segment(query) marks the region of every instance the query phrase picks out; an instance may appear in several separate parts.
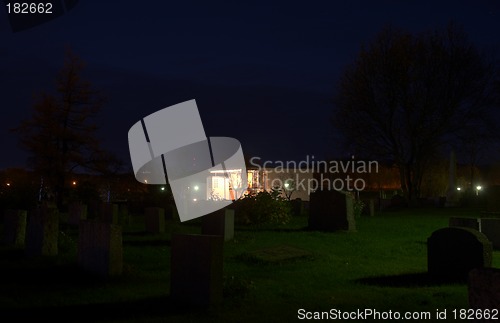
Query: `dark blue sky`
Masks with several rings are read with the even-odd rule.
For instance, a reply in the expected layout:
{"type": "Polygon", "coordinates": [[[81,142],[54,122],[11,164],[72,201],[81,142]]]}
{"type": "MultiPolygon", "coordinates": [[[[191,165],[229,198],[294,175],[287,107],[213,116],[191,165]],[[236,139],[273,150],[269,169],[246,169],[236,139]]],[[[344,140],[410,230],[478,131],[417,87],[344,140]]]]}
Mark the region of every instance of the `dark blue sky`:
{"type": "Polygon", "coordinates": [[[451,19],[462,26],[477,45],[500,49],[500,1],[362,1],[270,2],[241,4],[236,2],[222,4],[203,1],[80,1],[76,7],[63,16],[29,30],[15,33],[11,31],[5,12],[0,10],[0,105],[2,109],[0,142],[4,148],[0,163],[0,168],[25,165],[26,154],[17,146],[18,138],[8,130],[31,116],[33,93],[52,90],[55,76],[62,64],[65,45],[69,45],[88,65],[84,76],[109,97],[98,121],[104,146],[115,152],[129,165],[127,134],[130,127],[141,118],[162,108],[190,99],[196,99],[207,135],[234,137],[241,141],[245,154],[271,160],[303,160],[307,154],[318,158],[347,155],[339,146],[338,139],[328,121],[332,107],[330,101],[342,69],[354,59],[363,43],[367,43],[387,24],[416,32],[445,26],[451,19]]]}

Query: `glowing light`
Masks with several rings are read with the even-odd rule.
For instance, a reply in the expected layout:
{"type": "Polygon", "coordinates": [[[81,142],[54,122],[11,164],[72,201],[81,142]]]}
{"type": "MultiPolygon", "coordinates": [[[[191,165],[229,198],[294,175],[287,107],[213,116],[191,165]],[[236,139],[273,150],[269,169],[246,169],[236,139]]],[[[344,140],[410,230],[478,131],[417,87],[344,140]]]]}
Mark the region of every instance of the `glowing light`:
{"type": "Polygon", "coordinates": [[[461,188],[459,187],[457,187],[457,191],[461,191],[461,188]]]}
{"type": "Polygon", "coordinates": [[[74,181],[73,180],[72,185],[76,185],[77,183],[78,182],[74,181]]]}
{"type": "Polygon", "coordinates": [[[195,202],[198,200],[195,198],[192,200],[195,202]]]}
{"type": "Polygon", "coordinates": [[[287,188],[289,187],[289,183],[285,183],[284,185],[286,189],[287,188]]]}
{"type": "Polygon", "coordinates": [[[164,191],[165,189],[165,187],[161,187],[161,190],[164,191]]]}
{"type": "Polygon", "coordinates": [[[12,185],[10,183],[6,183],[7,187],[8,186],[12,185]]]}
{"type": "Polygon", "coordinates": [[[478,185],[476,188],[478,191],[482,189],[482,186],[478,185]]]}
{"type": "Polygon", "coordinates": [[[199,190],[199,186],[194,186],[194,190],[197,190],[195,191],[199,190]]]}
{"type": "Polygon", "coordinates": [[[146,178],[144,181],[147,185],[148,182],[146,178]]]}

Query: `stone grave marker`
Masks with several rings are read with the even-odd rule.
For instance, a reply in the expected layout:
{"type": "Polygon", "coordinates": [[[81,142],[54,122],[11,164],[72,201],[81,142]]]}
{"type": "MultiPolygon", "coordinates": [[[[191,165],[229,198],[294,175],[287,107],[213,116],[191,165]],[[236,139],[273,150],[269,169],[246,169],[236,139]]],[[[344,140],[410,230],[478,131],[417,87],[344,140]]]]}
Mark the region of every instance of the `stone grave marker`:
{"type": "Polygon", "coordinates": [[[56,256],[58,253],[59,218],[59,213],[57,208],[43,205],[34,209],[29,216],[27,221],[26,240],[26,254],[29,256],[56,256]]]}
{"type": "Polygon", "coordinates": [[[123,255],[122,232],[121,227],[118,225],[89,220],[82,220],[79,227],[78,249],[77,262],[79,266],[85,270],[101,276],[113,276],[122,274],[123,264],[123,255]]]}
{"type": "Polygon", "coordinates": [[[433,276],[438,278],[456,280],[466,280],[470,271],[475,268],[491,267],[492,261],[492,245],[485,235],[478,231],[473,229],[461,227],[449,227],[434,231],[427,241],[428,265],[428,273],[433,276]]]}
{"type": "Polygon", "coordinates": [[[493,248],[499,250],[500,248],[500,218],[479,218],[480,222],[481,232],[492,242],[493,248]]]}
{"type": "Polygon", "coordinates": [[[369,215],[371,216],[375,216],[375,201],[374,199],[370,199],[369,202],[369,215]]]}
{"type": "Polygon", "coordinates": [[[204,306],[221,302],[223,295],[223,246],[224,242],[222,236],[181,234],[174,234],[172,238],[171,251],[171,289],[170,294],[172,299],[177,302],[201,306],[204,306]]]}
{"type": "Polygon", "coordinates": [[[87,205],[80,202],[74,202],[69,205],[69,214],[68,223],[73,226],[78,226],[81,220],[86,220],[87,218],[87,205]]]}
{"type": "Polygon", "coordinates": [[[498,213],[500,212],[500,185],[491,185],[493,186],[489,186],[487,190],[482,194],[486,194],[486,210],[487,212],[498,213]]]}
{"type": "MultiPolygon", "coordinates": [[[[474,309],[500,309],[500,269],[496,268],[478,268],[473,270],[469,273],[468,282],[468,294],[469,308],[474,309]]],[[[480,322],[494,322],[497,320],[477,320],[480,322]]]]}
{"type": "Polygon", "coordinates": [[[235,209],[222,209],[206,215],[202,218],[202,234],[207,235],[214,235],[223,236],[225,242],[234,239],[234,233],[235,209]]]}
{"type": "Polygon", "coordinates": [[[165,232],[165,211],[163,208],[155,207],[149,207],[145,209],[145,227],[147,232],[154,233],[161,233],[165,232]]]}
{"type": "Polygon", "coordinates": [[[9,246],[22,247],[25,245],[26,230],[27,222],[27,210],[6,210],[4,217],[4,243],[9,246]]]}
{"type": "Polygon", "coordinates": [[[310,194],[310,204],[309,227],[312,230],[327,231],[336,231],[340,230],[351,231],[356,231],[353,204],[353,200],[350,195],[334,190],[318,190],[310,194]]]}
{"type": "Polygon", "coordinates": [[[480,231],[480,222],[478,218],[458,217],[450,217],[449,220],[449,227],[463,227],[475,229],[475,230],[480,231]]]}

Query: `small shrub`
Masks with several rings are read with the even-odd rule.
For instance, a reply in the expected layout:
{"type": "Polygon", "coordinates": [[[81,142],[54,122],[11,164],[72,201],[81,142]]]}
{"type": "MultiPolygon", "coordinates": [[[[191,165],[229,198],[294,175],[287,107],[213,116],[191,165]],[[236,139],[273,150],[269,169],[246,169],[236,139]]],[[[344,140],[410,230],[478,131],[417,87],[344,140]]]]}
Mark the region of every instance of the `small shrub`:
{"type": "Polygon", "coordinates": [[[365,203],[362,201],[358,199],[356,201],[356,198],[353,202],[354,216],[357,217],[361,216],[362,213],[365,206],[365,203]]]}
{"type": "Polygon", "coordinates": [[[291,218],[292,210],[291,206],[288,200],[282,197],[280,190],[273,190],[270,192],[264,191],[247,195],[234,203],[238,222],[244,224],[263,224],[267,223],[278,224],[285,224],[289,222],[291,218]]]}

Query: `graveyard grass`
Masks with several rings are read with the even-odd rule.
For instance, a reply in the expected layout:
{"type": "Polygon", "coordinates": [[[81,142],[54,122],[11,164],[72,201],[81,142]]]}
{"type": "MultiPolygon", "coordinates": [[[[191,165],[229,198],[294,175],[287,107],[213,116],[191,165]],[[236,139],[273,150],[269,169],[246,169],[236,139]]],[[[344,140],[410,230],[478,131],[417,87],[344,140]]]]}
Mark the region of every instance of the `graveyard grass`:
{"type": "MultiPolygon", "coordinates": [[[[20,250],[1,248],[0,267],[0,312],[13,317],[50,318],[68,321],[111,322],[274,322],[297,319],[297,310],[302,309],[309,311],[328,311],[332,309],[347,311],[369,308],[381,311],[418,311],[435,313],[436,309],[453,309],[468,308],[466,283],[439,284],[426,279],[427,263],[426,239],[437,229],[448,226],[449,216],[479,216],[479,211],[470,209],[409,209],[378,214],[374,217],[356,217],[357,233],[326,233],[303,230],[307,225],[307,217],[296,217],[287,225],[251,227],[236,227],[234,240],[224,243],[224,302],[204,309],[174,306],[169,299],[170,240],[172,232],[200,232],[200,223],[196,221],[185,224],[167,222],[167,232],[160,234],[146,234],[138,216],[133,217],[132,225],[124,229],[123,241],[124,251],[124,270],[121,276],[104,280],[79,271],[76,266],[76,252],[77,230],[64,228],[60,235],[59,256],[51,258],[26,259],[20,250]]],[[[499,252],[494,251],[492,267],[500,267],[499,252]]]]}

